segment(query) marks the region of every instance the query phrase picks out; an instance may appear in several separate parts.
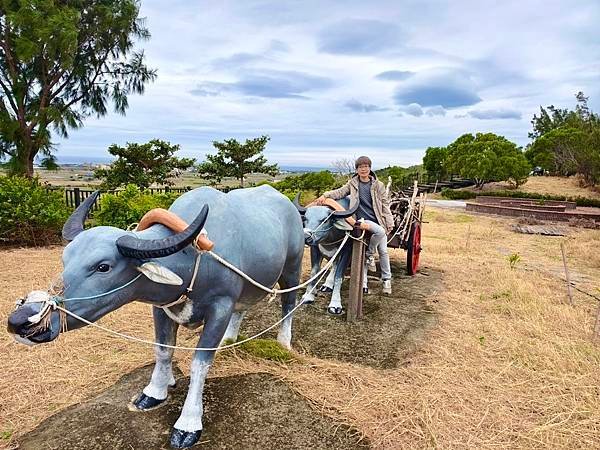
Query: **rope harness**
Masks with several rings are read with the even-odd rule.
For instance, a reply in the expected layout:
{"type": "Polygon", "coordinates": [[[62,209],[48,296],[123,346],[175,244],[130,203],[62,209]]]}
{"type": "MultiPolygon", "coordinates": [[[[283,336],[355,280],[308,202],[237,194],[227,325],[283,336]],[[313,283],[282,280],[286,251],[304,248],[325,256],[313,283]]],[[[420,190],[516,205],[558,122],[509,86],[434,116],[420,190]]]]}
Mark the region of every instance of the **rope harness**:
{"type": "MultiPolygon", "coordinates": [[[[88,325],[93,326],[106,332],[125,339],[145,344],[172,349],[195,351],[213,351],[236,347],[261,336],[281,323],[294,313],[304,302],[299,302],[295,307],[279,320],[264,330],[244,340],[223,346],[206,348],[198,347],[187,347],[164,344],[139,338],[115,331],[90,321],[61,306],[70,301],[81,300],[88,300],[105,296],[123,289],[138,280],[142,275],[141,273],[123,285],[104,293],[83,297],[76,297],[65,299],[58,295],[50,295],[46,298],[41,300],[17,300],[17,307],[27,303],[44,303],[39,313],[32,317],[36,318],[32,323],[38,322],[34,330],[47,329],[50,324],[50,311],[58,310],[61,315],[61,331],[66,331],[66,314],[88,325]]],[[[256,281],[239,269],[211,250],[198,250],[192,277],[186,292],[173,302],[163,305],[153,305],[163,309],[168,316],[174,320],[174,315],[169,308],[183,302],[188,301],[188,295],[191,291],[198,273],[202,254],[207,253],[220,263],[236,273],[255,286],[275,296],[297,290],[317,280],[307,293],[311,294],[325,274],[331,267],[344,246],[348,239],[363,240],[364,230],[362,236],[356,238],[347,233],[335,253],[319,272],[304,282],[294,287],[283,289],[276,289],[267,287],[256,281]]],[[[198,249],[196,240],[193,245],[198,249]]]]}

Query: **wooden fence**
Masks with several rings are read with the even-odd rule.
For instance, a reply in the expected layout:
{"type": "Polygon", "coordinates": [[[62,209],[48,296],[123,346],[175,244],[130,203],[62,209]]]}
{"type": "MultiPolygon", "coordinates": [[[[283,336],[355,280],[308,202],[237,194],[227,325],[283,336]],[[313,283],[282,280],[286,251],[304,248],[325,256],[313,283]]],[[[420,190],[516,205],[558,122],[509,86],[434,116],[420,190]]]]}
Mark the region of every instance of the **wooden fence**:
{"type": "MultiPolygon", "coordinates": [[[[73,208],[77,207],[96,190],[92,189],[80,188],[74,187],[76,188],[64,188],[65,201],[66,205],[73,208]]],[[[181,194],[190,190],[191,190],[191,187],[177,188],[173,188],[166,186],[168,187],[154,188],[149,188],[144,192],[149,192],[150,194],[167,193],[177,193],[181,194]]],[[[92,206],[91,213],[100,209],[101,199],[102,195],[108,193],[118,195],[123,191],[121,188],[120,190],[108,191],[101,191],[98,197],[92,206]]],[[[62,190],[63,188],[59,187],[49,187],[45,189],[48,191],[62,190]]]]}

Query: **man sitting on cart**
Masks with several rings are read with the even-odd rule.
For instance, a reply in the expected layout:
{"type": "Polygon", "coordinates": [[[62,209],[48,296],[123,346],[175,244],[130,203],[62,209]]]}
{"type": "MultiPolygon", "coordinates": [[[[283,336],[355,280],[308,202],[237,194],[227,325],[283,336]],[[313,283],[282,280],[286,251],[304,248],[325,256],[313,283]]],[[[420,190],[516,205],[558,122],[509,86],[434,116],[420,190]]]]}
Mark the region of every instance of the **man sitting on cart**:
{"type": "Polygon", "coordinates": [[[383,294],[391,294],[391,273],[390,262],[387,247],[387,234],[391,232],[394,226],[394,220],[390,210],[389,201],[384,184],[378,180],[375,174],[371,169],[372,165],[371,159],[366,156],[361,156],[355,162],[356,172],[346,184],[338,189],[326,192],[316,200],[316,204],[322,204],[328,198],[337,200],[350,195],[350,204],[354,205],[359,200],[359,206],[356,212],[356,219],[363,222],[362,228],[372,233],[370,243],[366,253],[367,259],[364,269],[363,286],[363,292],[368,294],[367,273],[367,266],[374,267],[374,260],[375,250],[379,253],[381,272],[381,278],[383,282],[383,294]]]}

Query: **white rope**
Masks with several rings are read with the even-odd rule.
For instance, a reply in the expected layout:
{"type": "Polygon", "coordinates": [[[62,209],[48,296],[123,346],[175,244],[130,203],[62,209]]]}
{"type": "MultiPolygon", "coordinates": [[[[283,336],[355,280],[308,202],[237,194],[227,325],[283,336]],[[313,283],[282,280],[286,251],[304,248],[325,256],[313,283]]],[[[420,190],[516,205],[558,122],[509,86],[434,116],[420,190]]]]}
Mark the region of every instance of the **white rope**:
{"type": "Polygon", "coordinates": [[[173,321],[180,323],[177,317],[169,308],[171,307],[187,301],[188,299],[188,294],[193,290],[192,286],[193,286],[198,273],[200,261],[203,252],[198,252],[195,263],[194,268],[193,274],[187,289],[186,288],[187,293],[182,295],[174,301],[164,305],[153,305],[162,309],[173,321]]]}
{"type": "Polygon", "coordinates": [[[301,288],[309,284],[332,267],[335,260],[343,248],[348,239],[352,237],[347,233],[333,256],[329,260],[325,266],[315,275],[309,279],[295,287],[284,289],[275,289],[269,288],[255,281],[242,271],[228,262],[218,255],[211,251],[206,251],[209,254],[219,262],[227,267],[242,277],[255,286],[271,294],[279,294],[291,292],[301,288]]]}
{"type": "Polygon", "coordinates": [[[144,274],[140,273],[128,282],[116,288],[109,291],[103,293],[90,296],[82,297],[73,297],[64,299],[61,299],[62,302],[66,302],[80,300],[88,300],[101,297],[106,296],[113,293],[118,291],[130,285],[140,278],[144,274]]]}
{"type": "MultiPolygon", "coordinates": [[[[330,214],[313,230],[310,231],[314,234],[317,230],[319,230],[324,224],[328,223],[329,218],[337,211],[334,210],[330,212],[330,214]]],[[[325,231],[327,231],[333,227],[331,226],[325,231]]]]}

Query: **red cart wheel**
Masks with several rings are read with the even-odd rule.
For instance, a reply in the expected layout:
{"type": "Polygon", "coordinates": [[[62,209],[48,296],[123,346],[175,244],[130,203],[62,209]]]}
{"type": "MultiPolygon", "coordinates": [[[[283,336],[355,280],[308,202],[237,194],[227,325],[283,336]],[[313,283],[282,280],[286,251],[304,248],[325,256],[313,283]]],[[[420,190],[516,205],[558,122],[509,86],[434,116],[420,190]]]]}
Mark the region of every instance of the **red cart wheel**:
{"type": "Polygon", "coordinates": [[[407,253],[407,271],[408,275],[415,275],[418,271],[420,254],[422,249],[421,246],[421,223],[418,221],[414,221],[412,225],[410,235],[408,240],[407,253]]]}

